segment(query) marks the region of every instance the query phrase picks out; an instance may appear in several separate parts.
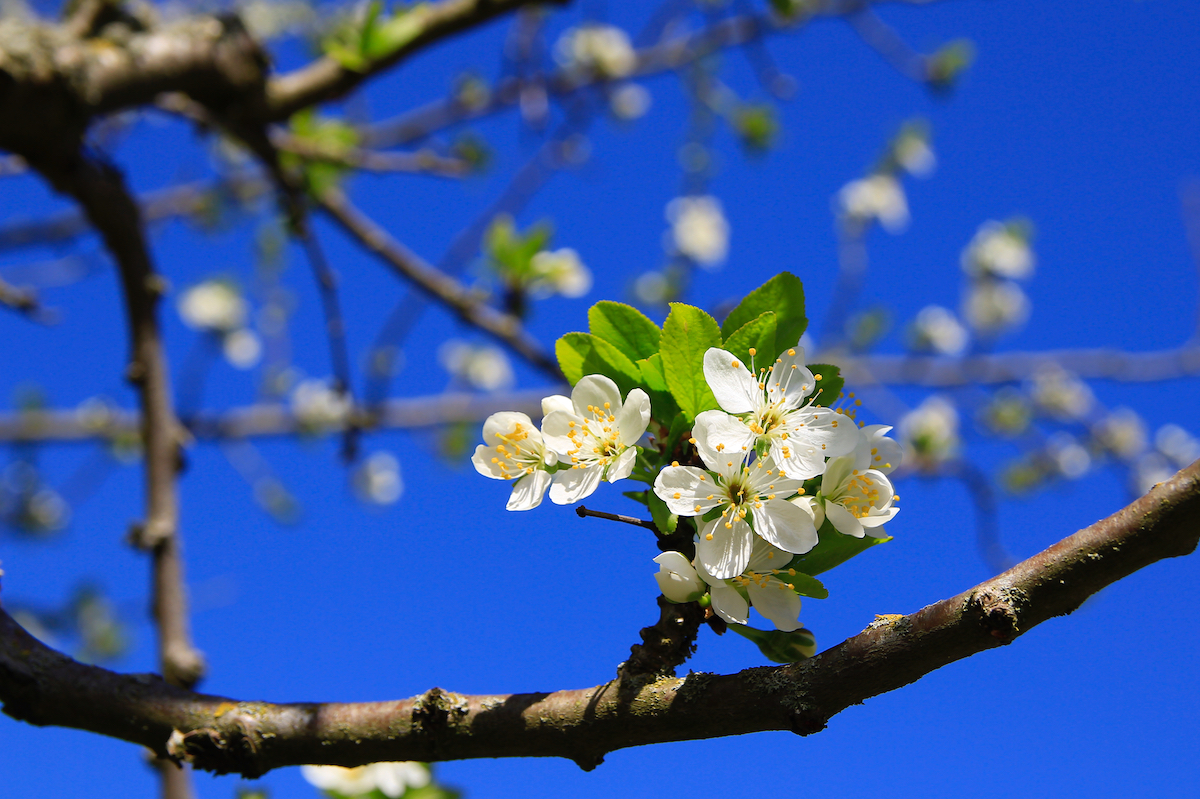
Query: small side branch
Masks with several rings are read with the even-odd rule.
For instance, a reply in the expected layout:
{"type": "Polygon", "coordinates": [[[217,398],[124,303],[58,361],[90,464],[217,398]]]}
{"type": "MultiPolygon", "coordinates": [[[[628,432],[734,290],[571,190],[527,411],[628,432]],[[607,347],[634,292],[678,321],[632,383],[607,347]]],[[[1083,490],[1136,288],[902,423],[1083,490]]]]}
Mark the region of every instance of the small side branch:
{"type": "Polygon", "coordinates": [[[659,533],[657,526],[651,521],[642,520],[635,517],[587,509],[585,506],[580,505],[576,510],[577,515],[582,518],[593,517],[620,522],[652,530],[657,534],[659,533]]]}
{"type": "Polygon", "coordinates": [[[481,302],[456,280],[425,262],[398,242],[353,205],[339,189],[327,189],[318,199],[319,206],[360,244],[381,258],[399,275],[456,313],[464,322],[493,336],[556,380],[565,380],[556,362],[524,329],[515,317],[500,312],[481,302]]]}

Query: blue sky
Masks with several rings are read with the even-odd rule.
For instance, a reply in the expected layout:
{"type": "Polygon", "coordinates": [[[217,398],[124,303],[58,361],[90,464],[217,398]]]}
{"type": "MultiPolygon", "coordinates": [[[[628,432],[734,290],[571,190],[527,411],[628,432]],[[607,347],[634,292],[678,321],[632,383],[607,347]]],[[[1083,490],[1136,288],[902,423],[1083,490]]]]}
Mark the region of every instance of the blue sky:
{"type": "MultiPolygon", "coordinates": [[[[982,221],[1022,215],[1036,225],[1037,274],[1026,286],[1033,308],[1029,324],[997,343],[1001,351],[1102,346],[1141,352],[1178,346],[1196,330],[1198,286],[1180,210],[1180,189],[1200,174],[1199,6],[1180,0],[1045,3],[1029,1],[881,5],[879,14],[920,50],[963,36],[974,41],[977,59],[953,93],[936,96],[892,70],[840,20],[822,21],[766,44],[773,60],[798,83],[794,98],[780,106],[782,138],[767,155],[746,158],[726,129],[713,140],[719,166],[708,187],[723,203],[732,228],[730,258],[720,271],[697,273],[687,301],[710,309],[787,268],[804,279],[814,329],[820,329],[836,277],[837,243],[830,199],[845,182],[864,175],[905,120],[927,119],[940,164],[931,179],[905,181],[913,222],[900,236],[873,230],[864,305],[885,304],[896,323],[878,350],[902,352],[904,322],[930,302],[957,308],[963,286],[958,254],[982,221]]],[[[366,451],[391,450],[401,461],[406,493],[383,511],[356,502],[332,441],[266,441],[258,450],[304,507],[301,525],[282,527],[257,507],[250,488],[216,446],[194,447],[182,480],[183,528],[197,642],[211,662],[205,691],[246,699],[350,701],[407,697],[436,686],[464,693],[524,692],[591,686],[609,679],[655,611],[654,544],[645,534],[548,505],[520,515],[502,510],[509,489],[439,457],[437,434],[424,431],[370,435],[366,451]]],[[[811,795],[953,797],[997,790],[1020,796],[1186,795],[1193,785],[1200,695],[1192,674],[1199,650],[1187,602],[1200,571],[1195,557],[1157,564],[1099,594],[1070,618],[1050,621],[1005,647],[941,669],[916,684],[849,709],[815,737],[773,733],[621,751],[587,775],[565,760],[502,760],[445,764],[437,773],[471,797],[659,795],[766,789],[795,776],[811,795]]],[[[653,108],[634,125],[596,121],[587,164],[555,176],[518,217],[521,226],[552,218],[556,245],[578,249],[597,279],[587,298],[536,304],[529,328],[547,346],[562,333],[586,328],[586,307],[598,299],[626,299],[633,276],[663,263],[664,207],[683,185],[675,151],[686,137],[687,102],[674,76],[652,78],[653,108]]],[[[825,648],[863,629],[877,613],[909,613],[991,576],[975,547],[972,508],[960,482],[912,477],[899,483],[903,511],[887,529],[896,539],[828,575],[829,600],[806,600],[802,617],[825,648]]],[[[116,669],[154,670],[153,630],[141,618],[148,578],[146,559],[121,543],[127,526],[140,512],[140,474],[128,467],[114,469],[59,536],[39,542],[0,529],[5,604],[57,602],[85,577],[99,584],[133,619],[134,648],[116,669]]],[[[133,405],[120,377],[127,344],[121,301],[112,270],[100,259],[82,282],[41,292],[62,318],[50,329],[0,313],[0,402],[36,383],[55,407],[71,407],[96,393],[133,405]]],[[[359,204],[417,253],[436,261],[458,229],[488,206],[542,140],[509,113],[472,126],[496,148],[490,173],[461,183],[420,177],[355,178],[349,188],[359,204]]],[[[72,731],[36,728],[0,717],[0,779],[7,795],[142,796],[157,789],[136,747],[72,731]]],[[[1101,469],[999,507],[998,523],[1008,550],[1024,558],[1131,500],[1123,472],[1101,469]]],[[[444,95],[458,71],[495,76],[505,23],[437,48],[369,87],[364,106],[378,119],[444,95]]],[[[252,221],[208,233],[178,222],[155,228],[155,258],[177,290],[217,273],[253,283],[252,221]]],[[[112,152],[138,190],[203,176],[209,168],[205,145],[176,123],[155,119],[140,123],[112,152]]],[[[340,275],[355,363],[400,295],[397,281],[330,227],[317,228],[340,275]]],[[[1103,404],[1137,408],[1152,431],[1170,422],[1200,434],[1200,392],[1194,379],[1155,384],[1101,382],[1092,386],[1103,404]]],[[[318,301],[300,251],[291,248],[284,277],[297,298],[292,334],[296,365],[312,377],[330,373],[318,301]]],[[[435,353],[446,336],[472,337],[448,313],[429,311],[408,343],[398,395],[432,395],[449,383],[435,353]]],[[[748,641],[703,632],[690,669],[729,672],[764,663],[748,641]]],[[[3,178],[0,220],[9,222],[66,205],[29,178],[3,178]]],[[[218,364],[207,381],[206,408],[252,402],[255,381],[218,364]]],[[[59,485],[96,456],[84,445],[39,450],[39,465],[59,485]]],[[[555,17],[555,31],[596,13],[635,30],[646,11],[621,3],[589,3],[555,17]]],[[[986,438],[966,419],[969,457],[992,475],[1019,451],[986,438]]],[[[733,51],[722,59],[726,82],[746,98],[762,98],[746,58],[733,51]]],[[[292,768],[261,780],[276,799],[316,795],[292,768]]],[[[177,370],[196,342],[167,305],[167,335],[177,370]]],[[[0,277],[64,252],[45,248],[0,254],[0,277]]],[[[232,797],[238,780],[197,776],[199,797],[232,797]]],[[[629,513],[618,489],[604,485],[594,506],[629,513]]],[[[518,364],[519,386],[545,386],[544,377],[518,364]]],[[[915,406],[924,393],[906,388],[900,401],[915,406]]]]}

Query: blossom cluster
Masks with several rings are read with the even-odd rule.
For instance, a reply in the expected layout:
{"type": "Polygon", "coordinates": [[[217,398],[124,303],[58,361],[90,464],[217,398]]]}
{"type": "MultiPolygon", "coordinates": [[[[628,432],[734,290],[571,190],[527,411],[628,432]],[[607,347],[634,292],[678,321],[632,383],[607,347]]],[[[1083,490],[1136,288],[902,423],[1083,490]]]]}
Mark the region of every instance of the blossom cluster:
{"type": "Polygon", "coordinates": [[[628,477],[633,468],[638,449],[635,445],[646,431],[650,418],[650,401],[644,390],[633,389],[623,403],[616,383],[602,375],[590,375],[577,382],[570,398],[558,394],[542,400],[543,422],[540,431],[526,414],[515,412],[497,412],[486,420],[483,430],[485,442],[476,448],[472,461],[479,474],[496,479],[516,480],[507,506],[507,510],[528,510],[540,505],[548,487],[552,503],[572,504],[592,494],[602,479],[612,482],[628,477]]]}
{"type": "MultiPolygon", "coordinates": [[[[886,435],[892,428],[856,421],[858,400],[842,393],[844,383],[835,365],[806,363],[800,340],[807,326],[802,285],[796,276],[782,272],[746,296],[720,323],[699,308],[675,302],[661,327],[631,306],[602,300],[588,311],[590,331],[566,333],[556,344],[559,365],[574,388],[571,395],[544,398],[540,428],[526,414],[507,410],[488,417],[472,460],[481,475],[513,483],[507,509],[524,511],[540,505],[547,493],[555,504],[572,504],[594,493],[602,481],[628,480],[636,486],[623,495],[646,506],[659,539],[657,584],[669,602],[697,602],[757,645],[770,658],[807,656],[814,639],[798,622],[801,598],[829,595],[816,577],[888,538],[882,528],[898,511],[889,474],[901,464],[901,446],[886,435]],[[757,631],[747,625],[751,606],[774,624],[774,631],[757,631]]],[[[637,522],[633,517],[590,511],[591,515],[637,522]]]]}
{"type": "Polygon", "coordinates": [[[676,515],[698,517],[695,563],[674,552],[659,556],[659,584],[666,598],[679,602],[698,600],[707,593],[713,610],[728,623],[745,624],[751,604],[783,631],[798,630],[799,599],[790,560],[813,550],[826,520],[838,535],[883,538],[882,525],[897,513],[894,491],[887,474],[899,465],[902,452],[883,426],[860,427],[844,412],[815,404],[819,380],[804,364],[804,350],[798,345],[783,352],[768,368],[750,369],[725,350],[710,348],[704,357],[704,376],[721,409],[698,414],[691,441],[704,468],[672,462],[655,477],[654,492],[676,515]]]}

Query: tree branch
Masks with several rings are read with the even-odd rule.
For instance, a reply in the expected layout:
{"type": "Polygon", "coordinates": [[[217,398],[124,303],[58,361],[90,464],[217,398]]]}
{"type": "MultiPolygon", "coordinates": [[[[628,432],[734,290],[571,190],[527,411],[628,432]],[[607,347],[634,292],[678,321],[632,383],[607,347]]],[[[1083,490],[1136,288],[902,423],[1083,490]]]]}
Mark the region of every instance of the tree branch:
{"type": "Polygon", "coordinates": [[[407,700],[352,704],[272,704],[197,694],[170,685],[153,675],[123,675],[79,663],[41,644],[0,610],[0,698],[8,715],[34,724],[74,727],[145,745],[161,755],[191,762],[196,768],[256,776],[278,767],[314,762],[350,766],[382,760],[446,760],[481,757],[554,756],[570,758],[586,769],[598,765],[607,752],[630,746],[775,730],[809,734],[820,731],[835,714],[868,698],[901,687],[946,664],[1009,642],[1047,619],[1072,612],[1097,591],[1160,559],[1190,554],[1200,537],[1200,460],[1134,503],[980,585],[909,615],[881,618],[860,634],[807,661],[789,666],[754,668],[732,675],[696,674],[641,683],[614,681],[588,689],[518,695],[466,696],[435,689],[407,700]]]}
{"type": "Polygon", "coordinates": [[[396,273],[451,309],[465,322],[493,336],[556,380],[565,380],[554,358],[529,336],[515,317],[502,313],[479,301],[455,279],[436,269],[405,248],[354,206],[339,189],[328,189],[317,199],[320,206],[351,236],[390,265],[396,273]]]}
{"type": "MultiPolygon", "coordinates": [[[[304,108],[344,96],[369,78],[384,71],[427,47],[459,32],[476,26],[528,4],[547,0],[443,0],[411,7],[405,14],[415,17],[412,23],[419,31],[410,41],[387,56],[367,65],[360,71],[348,69],[332,57],[324,56],[293,72],[271,78],[266,87],[268,120],[279,121],[304,108]]],[[[561,4],[567,0],[549,0],[561,4]]]]}

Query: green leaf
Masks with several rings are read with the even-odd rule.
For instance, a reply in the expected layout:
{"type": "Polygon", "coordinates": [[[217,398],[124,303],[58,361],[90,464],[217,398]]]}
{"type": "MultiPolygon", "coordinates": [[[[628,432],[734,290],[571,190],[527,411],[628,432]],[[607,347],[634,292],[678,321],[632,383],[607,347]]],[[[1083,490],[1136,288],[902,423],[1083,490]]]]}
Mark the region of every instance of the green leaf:
{"type": "Polygon", "coordinates": [[[816,547],[805,554],[797,556],[790,561],[787,568],[793,568],[808,575],[820,574],[833,568],[874,546],[892,540],[891,536],[877,540],[868,536],[861,539],[841,534],[827,518],[818,532],[819,541],[816,547]]]}
{"type": "Polygon", "coordinates": [[[785,569],[784,572],[776,576],[781,582],[791,585],[793,591],[801,596],[822,599],[828,598],[829,593],[822,583],[814,577],[798,570],[795,575],[789,575],[785,569]]]}
{"type": "Polygon", "coordinates": [[[424,3],[416,6],[398,10],[392,18],[384,20],[376,20],[374,25],[364,28],[361,46],[361,53],[368,61],[375,61],[389,57],[411,42],[427,28],[427,14],[421,13],[424,3]]]}
{"type": "Polygon", "coordinates": [[[806,366],[816,377],[817,392],[813,400],[814,404],[827,407],[832,406],[838,399],[844,387],[845,381],[840,375],[840,369],[836,365],[824,364],[810,364],[806,366]]]}
{"type": "Polygon", "coordinates": [[[654,523],[662,535],[668,535],[676,531],[678,523],[678,516],[670,511],[666,503],[652,490],[646,492],[646,503],[651,513],[654,523]]]}
{"type": "Polygon", "coordinates": [[[661,331],[654,323],[637,309],[627,304],[609,301],[601,301],[592,306],[587,313],[591,333],[611,343],[632,360],[636,361],[656,355],[659,351],[661,331]]]}
{"type": "Polygon", "coordinates": [[[766,311],[741,327],[725,340],[723,348],[744,361],[749,369],[751,362],[748,349],[755,348],[758,365],[770,366],[779,351],[776,347],[776,337],[777,315],[772,311],[766,311]]]}
{"type": "Polygon", "coordinates": [[[635,362],[641,373],[642,381],[642,386],[646,389],[651,401],[652,416],[668,428],[680,412],[678,405],[668,388],[663,370],[661,355],[656,352],[648,358],[641,359],[635,362]]]}
{"type": "Polygon", "coordinates": [[[640,369],[613,345],[589,333],[572,332],[564,335],[556,343],[555,350],[561,370],[573,386],[585,375],[601,374],[613,379],[623,396],[642,383],[640,369]]]}
{"type": "Polygon", "coordinates": [[[704,377],[703,370],[704,353],[711,347],[719,347],[722,341],[720,330],[715,320],[703,310],[681,303],[672,303],[670,313],[665,321],[660,346],[664,375],[668,387],[688,421],[693,421],[698,413],[719,407],[704,377]]]}
{"type": "Polygon", "coordinates": [[[744,325],[767,311],[774,311],[777,315],[776,344],[780,349],[766,357],[772,358],[785,348],[794,346],[807,328],[803,287],[798,277],[783,271],[746,296],[728,316],[721,327],[721,334],[727,338],[744,325]]]}

